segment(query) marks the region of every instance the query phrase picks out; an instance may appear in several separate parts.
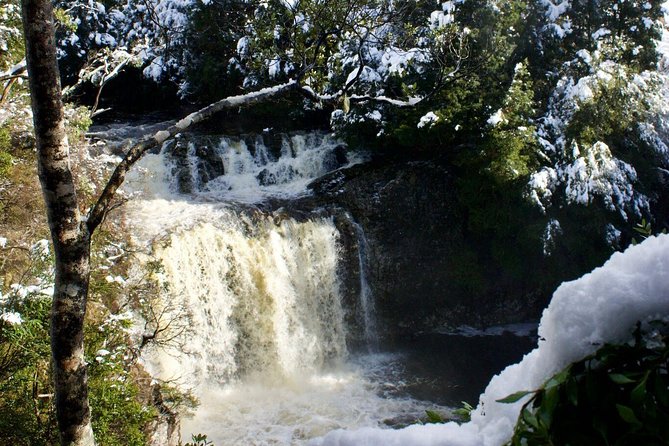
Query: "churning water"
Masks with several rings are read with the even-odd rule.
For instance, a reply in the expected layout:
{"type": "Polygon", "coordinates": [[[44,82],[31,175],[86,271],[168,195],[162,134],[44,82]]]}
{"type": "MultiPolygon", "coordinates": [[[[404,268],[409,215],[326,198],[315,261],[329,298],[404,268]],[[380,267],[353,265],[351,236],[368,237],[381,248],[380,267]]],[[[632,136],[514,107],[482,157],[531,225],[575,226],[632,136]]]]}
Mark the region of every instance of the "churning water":
{"type": "MultiPolygon", "coordinates": [[[[128,180],[127,189],[137,196],[128,205],[128,218],[139,243],[145,243],[162,265],[161,279],[166,290],[157,310],[166,321],[175,320],[168,347],[148,351],[144,358],[149,369],[160,378],[191,389],[200,402],[193,417],[182,422],[182,438],[187,441],[191,434],[204,433],[217,445],[302,444],[333,429],[381,425],[388,420],[417,420],[429,405],[396,392],[403,382],[390,382],[397,359],[391,355],[371,354],[356,357],[347,349],[347,329],[338,270],[342,246],[340,236],[331,218],[316,214],[296,220],[284,212],[272,214],[237,205],[231,202],[253,203],[271,197],[289,198],[306,194],[306,184],[334,167],[354,162],[337,153],[339,142],[321,134],[284,136],[278,155],[271,152],[259,137],[252,141],[222,138],[213,152],[222,160],[224,174],[203,181],[194,143],[188,143],[186,167],[195,186],[188,196],[176,192],[174,159],[167,153],[147,155],[128,180]]],[[[356,226],[359,247],[361,296],[365,322],[364,337],[373,345],[374,325],[372,294],[364,276],[368,266],[366,242],[361,228],[356,226]]]]}

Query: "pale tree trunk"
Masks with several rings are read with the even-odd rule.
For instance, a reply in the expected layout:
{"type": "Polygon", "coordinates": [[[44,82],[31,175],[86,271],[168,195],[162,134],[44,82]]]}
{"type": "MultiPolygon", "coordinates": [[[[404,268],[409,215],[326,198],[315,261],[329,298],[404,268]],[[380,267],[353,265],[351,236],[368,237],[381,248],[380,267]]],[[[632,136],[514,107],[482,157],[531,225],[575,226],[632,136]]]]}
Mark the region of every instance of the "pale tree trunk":
{"type": "Polygon", "coordinates": [[[63,106],[61,100],[61,91],[57,64],[52,5],[50,0],[22,0],[23,25],[26,44],[26,55],[38,157],[38,171],[44,197],[55,254],[55,281],[51,320],[51,339],[54,375],[56,409],[62,445],[94,445],[87,389],[87,377],[83,346],[83,327],[89,278],[90,236],[86,226],[82,225],[73,177],[69,164],[68,146],[64,128],[63,106]]]}

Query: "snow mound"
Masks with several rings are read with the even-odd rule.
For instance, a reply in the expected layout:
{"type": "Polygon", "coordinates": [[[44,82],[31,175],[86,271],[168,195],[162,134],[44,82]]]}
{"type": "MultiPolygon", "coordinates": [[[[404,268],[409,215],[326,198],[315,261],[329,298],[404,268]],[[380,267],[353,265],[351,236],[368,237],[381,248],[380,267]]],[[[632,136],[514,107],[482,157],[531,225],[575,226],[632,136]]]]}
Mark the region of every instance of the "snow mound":
{"type": "Polygon", "coordinates": [[[510,366],[493,378],[480,398],[479,405],[472,414],[472,421],[461,425],[450,423],[439,425],[415,425],[399,430],[367,428],[355,431],[336,430],[309,443],[315,446],[371,446],[380,445],[425,446],[499,446],[510,440],[520,410],[525,400],[512,404],[502,404],[495,401],[517,391],[538,389],[547,379],[568,365],[593,353],[604,343],[623,343],[632,339],[632,331],[636,322],[669,317],[669,234],[646,239],[642,244],[628,248],[624,253],[616,253],[601,267],[575,281],[563,283],[556,291],[548,308],[544,311],[539,328],[539,340],[537,348],[525,356],[520,363],[510,366]]]}

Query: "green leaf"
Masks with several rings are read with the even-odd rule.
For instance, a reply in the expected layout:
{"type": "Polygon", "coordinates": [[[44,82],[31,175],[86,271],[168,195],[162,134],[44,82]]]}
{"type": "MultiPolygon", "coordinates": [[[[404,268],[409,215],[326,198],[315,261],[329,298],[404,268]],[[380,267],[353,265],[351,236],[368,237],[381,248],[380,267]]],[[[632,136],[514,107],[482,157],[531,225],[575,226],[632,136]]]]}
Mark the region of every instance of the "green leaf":
{"type": "Polygon", "coordinates": [[[631,408],[620,404],[616,404],[616,406],[618,413],[623,420],[630,424],[641,426],[642,424],[638,419],[631,408]]]}
{"type": "Polygon", "coordinates": [[[558,386],[565,382],[565,381],[569,375],[571,370],[571,366],[569,366],[548,380],[544,387],[546,389],[550,389],[554,387],[558,386]]]}
{"type": "Polygon", "coordinates": [[[636,404],[640,404],[645,398],[647,393],[646,390],[646,385],[647,379],[649,375],[649,372],[647,372],[643,380],[632,390],[631,395],[631,401],[636,404]]]}
{"type": "Polygon", "coordinates": [[[528,408],[524,408],[522,412],[522,419],[528,424],[532,427],[536,429],[540,429],[539,423],[535,415],[528,408]]]}
{"type": "Polygon", "coordinates": [[[554,410],[558,403],[559,389],[555,386],[545,391],[540,407],[537,410],[536,416],[540,421],[542,426],[548,427],[552,424],[554,410]]]}
{"type": "Polygon", "coordinates": [[[619,374],[611,373],[613,374],[609,374],[609,378],[614,382],[617,384],[623,385],[626,384],[635,383],[636,381],[623,374],[619,374]]]}
{"type": "Polygon", "coordinates": [[[518,391],[504,398],[495,401],[497,402],[507,404],[515,403],[527,395],[535,393],[537,391],[518,391]]]}
{"type": "Polygon", "coordinates": [[[568,398],[570,402],[573,406],[578,406],[578,382],[574,379],[569,379],[566,384],[566,393],[568,398]]]}
{"type": "Polygon", "coordinates": [[[440,414],[437,412],[430,410],[425,410],[428,420],[429,423],[445,423],[446,421],[444,417],[440,414]]]}

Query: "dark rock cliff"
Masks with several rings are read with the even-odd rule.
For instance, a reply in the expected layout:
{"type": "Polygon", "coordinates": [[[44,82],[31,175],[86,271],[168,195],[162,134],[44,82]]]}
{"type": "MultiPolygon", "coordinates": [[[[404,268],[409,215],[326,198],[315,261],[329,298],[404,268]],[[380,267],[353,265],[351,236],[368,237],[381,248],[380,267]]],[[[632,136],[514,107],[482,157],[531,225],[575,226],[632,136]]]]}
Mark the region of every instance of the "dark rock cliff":
{"type": "MultiPolygon", "coordinates": [[[[490,286],[491,279],[505,276],[504,266],[487,258],[485,254],[489,247],[467,235],[464,216],[456,195],[455,179],[445,164],[433,160],[413,162],[376,162],[358,165],[331,173],[310,185],[322,206],[344,209],[364,228],[370,250],[369,281],[373,290],[380,326],[386,335],[408,333],[466,324],[482,326],[538,319],[547,297],[546,290],[532,287],[532,281],[507,281],[498,287],[490,286]]],[[[338,223],[343,234],[351,233],[350,224],[340,217],[338,223]]],[[[349,270],[358,270],[354,259],[348,259],[349,270]]],[[[347,289],[353,290],[356,286],[349,284],[347,289]]],[[[532,265],[525,265],[530,272],[532,265]]]]}

